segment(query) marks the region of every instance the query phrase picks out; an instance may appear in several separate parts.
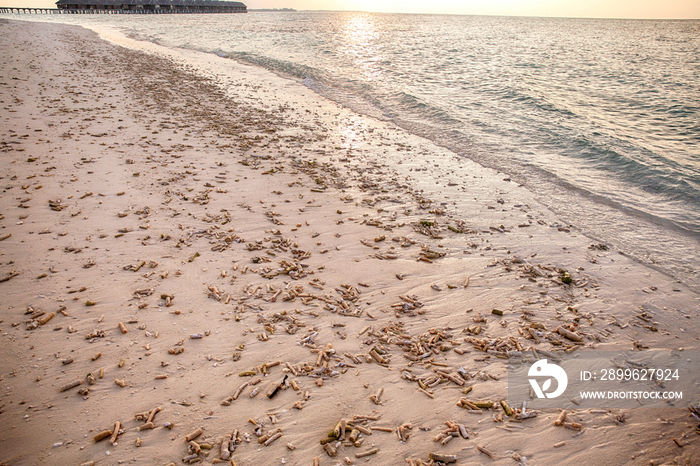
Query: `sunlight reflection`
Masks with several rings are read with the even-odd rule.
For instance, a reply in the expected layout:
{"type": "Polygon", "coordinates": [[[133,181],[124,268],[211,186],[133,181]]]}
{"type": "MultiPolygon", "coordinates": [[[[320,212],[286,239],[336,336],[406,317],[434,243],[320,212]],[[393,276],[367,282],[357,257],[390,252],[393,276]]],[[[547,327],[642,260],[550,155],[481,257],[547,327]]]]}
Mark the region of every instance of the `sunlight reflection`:
{"type": "Polygon", "coordinates": [[[354,155],[353,152],[361,149],[367,142],[367,128],[362,119],[348,118],[339,121],[339,131],[341,142],[342,142],[341,147],[346,151],[346,155],[354,155]]]}
{"type": "Polygon", "coordinates": [[[343,29],[346,45],[339,50],[340,54],[345,54],[355,65],[358,69],[362,70],[365,77],[371,80],[380,76],[381,72],[380,68],[376,65],[382,58],[381,31],[376,17],[365,13],[349,14],[343,29]]]}
{"type": "Polygon", "coordinates": [[[372,17],[369,14],[359,13],[350,16],[345,28],[346,38],[350,41],[359,44],[363,43],[365,44],[370,40],[376,36],[375,24],[372,17]]]}

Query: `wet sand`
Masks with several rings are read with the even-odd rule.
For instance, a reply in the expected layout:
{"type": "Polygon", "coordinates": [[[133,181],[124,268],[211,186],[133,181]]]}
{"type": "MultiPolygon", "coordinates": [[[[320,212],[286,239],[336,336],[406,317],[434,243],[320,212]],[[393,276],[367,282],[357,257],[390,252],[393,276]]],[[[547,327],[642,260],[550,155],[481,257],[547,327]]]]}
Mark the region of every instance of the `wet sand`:
{"type": "Polygon", "coordinates": [[[427,464],[431,453],[456,456],[456,464],[584,464],[601,465],[698,464],[700,439],[686,402],[670,409],[575,410],[566,416],[582,429],[556,426],[559,410],[543,410],[534,417],[507,414],[499,401],[507,399],[507,352],[542,351],[698,349],[698,296],[673,280],[587,238],[539,204],[533,195],[507,178],[383,122],[357,115],[293,82],[222,58],[129,43],[114,44],[78,27],[0,20],[0,152],[0,293],[0,464],[182,464],[183,457],[209,464],[222,462],[222,442],[231,440],[229,464],[379,464],[427,464]],[[461,399],[495,402],[491,409],[468,410],[458,405],[461,399]],[[341,421],[350,428],[325,447],[321,444],[341,421]],[[581,343],[562,336],[559,327],[581,336],[581,343]]]}

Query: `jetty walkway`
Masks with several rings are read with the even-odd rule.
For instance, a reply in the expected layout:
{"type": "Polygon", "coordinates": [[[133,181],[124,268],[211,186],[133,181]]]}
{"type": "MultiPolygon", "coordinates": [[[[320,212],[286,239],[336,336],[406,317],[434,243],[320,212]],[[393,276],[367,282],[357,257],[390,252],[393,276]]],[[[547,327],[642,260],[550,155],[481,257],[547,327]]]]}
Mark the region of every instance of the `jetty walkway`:
{"type": "Polygon", "coordinates": [[[9,14],[189,14],[198,13],[202,14],[207,13],[241,13],[237,11],[219,10],[208,8],[201,8],[155,9],[82,9],[46,8],[12,7],[0,7],[0,13],[9,14]]]}

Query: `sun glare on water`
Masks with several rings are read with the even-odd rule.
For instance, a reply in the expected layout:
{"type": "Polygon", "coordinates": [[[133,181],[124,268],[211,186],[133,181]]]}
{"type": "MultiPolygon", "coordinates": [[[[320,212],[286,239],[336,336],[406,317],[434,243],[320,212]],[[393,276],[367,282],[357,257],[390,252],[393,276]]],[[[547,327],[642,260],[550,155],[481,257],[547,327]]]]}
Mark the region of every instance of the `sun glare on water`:
{"type": "Polygon", "coordinates": [[[362,70],[366,78],[370,79],[378,77],[381,73],[380,67],[376,65],[377,60],[381,57],[381,45],[380,36],[381,32],[376,18],[371,15],[363,13],[358,13],[349,16],[343,30],[345,45],[338,50],[338,52],[345,55],[355,64],[357,68],[362,70]]]}

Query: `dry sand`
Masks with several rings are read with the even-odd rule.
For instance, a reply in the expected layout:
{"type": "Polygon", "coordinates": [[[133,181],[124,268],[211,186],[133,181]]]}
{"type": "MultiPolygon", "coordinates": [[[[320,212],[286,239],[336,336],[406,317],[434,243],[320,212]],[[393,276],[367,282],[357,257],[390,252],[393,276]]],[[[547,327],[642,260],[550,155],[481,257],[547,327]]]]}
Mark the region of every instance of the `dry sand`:
{"type": "Polygon", "coordinates": [[[698,349],[698,296],[676,282],[563,225],[528,192],[506,178],[383,122],[356,115],[295,83],[218,57],[161,49],[147,54],[100,40],[96,34],[76,27],[0,20],[0,120],[0,294],[0,464],[180,464],[189,454],[187,436],[198,429],[203,464],[219,462],[222,438],[237,431],[240,442],[231,456],[237,464],[333,465],[427,463],[431,452],[456,456],[458,464],[601,465],[700,464],[700,436],[684,402],[672,409],[574,410],[566,419],[583,424],[581,432],[554,425],[559,410],[543,411],[528,419],[507,416],[497,402],[507,398],[506,351],[600,349],[698,349]],[[320,443],[342,418],[365,428],[356,447],[346,440],[332,458],[320,443]],[[470,386],[469,400],[495,400],[494,408],[474,414],[456,405],[470,386]],[[471,438],[434,441],[450,424],[463,425],[471,438]],[[553,331],[563,325],[584,337],[579,346],[553,331]],[[95,442],[97,433],[113,430],[119,421],[121,435],[95,442]],[[535,341],[528,330],[534,321],[545,326],[535,341]],[[562,269],[571,274],[572,284],[562,283],[562,269]],[[146,419],[156,407],[151,430],[146,419]],[[261,444],[255,430],[271,439],[261,444]]]}

